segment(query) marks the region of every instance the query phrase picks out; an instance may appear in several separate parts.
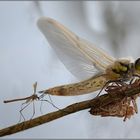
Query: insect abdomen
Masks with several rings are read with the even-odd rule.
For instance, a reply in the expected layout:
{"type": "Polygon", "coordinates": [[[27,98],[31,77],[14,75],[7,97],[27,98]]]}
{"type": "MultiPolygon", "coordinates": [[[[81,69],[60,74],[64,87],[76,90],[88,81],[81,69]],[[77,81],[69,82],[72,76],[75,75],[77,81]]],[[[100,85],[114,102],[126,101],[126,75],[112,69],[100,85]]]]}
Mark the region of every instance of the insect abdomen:
{"type": "Polygon", "coordinates": [[[71,96],[85,94],[95,91],[96,91],[102,88],[106,82],[106,80],[104,76],[100,76],[96,77],[93,77],[87,80],[77,83],[65,85],[59,86],[52,88],[51,88],[47,90],[41,91],[44,92],[46,94],[56,95],[61,96],[71,96]]]}

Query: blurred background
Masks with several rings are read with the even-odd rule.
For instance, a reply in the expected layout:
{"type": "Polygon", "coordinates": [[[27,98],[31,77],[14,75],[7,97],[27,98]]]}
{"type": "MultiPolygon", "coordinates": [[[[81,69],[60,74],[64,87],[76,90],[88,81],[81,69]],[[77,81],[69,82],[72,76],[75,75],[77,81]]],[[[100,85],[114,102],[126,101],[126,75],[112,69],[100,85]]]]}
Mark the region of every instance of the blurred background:
{"type": "MultiPolygon", "coordinates": [[[[113,56],[117,58],[130,56],[135,59],[140,56],[140,17],[139,19],[140,11],[140,2],[116,1],[60,1],[24,1],[20,2],[16,1],[1,1],[0,4],[0,89],[1,93],[0,104],[0,128],[2,128],[17,123],[19,119],[20,113],[19,113],[21,102],[18,102],[4,105],[3,100],[23,97],[30,96],[33,91],[32,85],[36,80],[38,83],[38,90],[46,89],[52,87],[77,81],[77,80],[64,66],[57,57],[42,34],[37,27],[36,23],[38,18],[42,16],[45,16],[53,18],[61,23],[80,36],[92,42],[113,56]]],[[[15,134],[5,137],[8,138],[140,138],[139,128],[140,130],[140,114],[135,115],[124,123],[122,119],[109,117],[105,118],[92,116],[85,110],[59,119],[49,123],[15,134]]],[[[53,103],[58,107],[62,108],[72,103],[95,97],[95,93],[93,94],[74,97],[52,97],[53,103]]],[[[42,109],[43,114],[56,110],[50,105],[43,102],[42,109]]],[[[24,116],[28,119],[32,116],[33,109],[31,103],[30,107],[23,111],[24,116]]],[[[36,102],[36,112],[35,116],[41,115],[39,110],[40,106],[40,102],[36,102]]],[[[137,100],[139,106],[140,101],[137,100]]]]}

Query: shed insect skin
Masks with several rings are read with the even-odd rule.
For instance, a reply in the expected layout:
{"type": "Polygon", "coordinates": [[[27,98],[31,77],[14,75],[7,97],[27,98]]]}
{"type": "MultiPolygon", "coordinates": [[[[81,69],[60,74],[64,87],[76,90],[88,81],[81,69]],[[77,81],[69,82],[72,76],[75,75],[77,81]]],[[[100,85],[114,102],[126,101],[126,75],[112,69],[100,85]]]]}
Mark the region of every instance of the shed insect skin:
{"type": "Polygon", "coordinates": [[[105,89],[105,90],[111,97],[111,94],[116,93],[121,94],[125,97],[120,101],[116,100],[116,101],[110,103],[104,106],[101,105],[99,108],[94,108],[94,107],[90,109],[89,113],[96,116],[107,117],[124,117],[123,121],[126,121],[126,119],[130,119],[135,113],[138,113],[137,105],[136,100],[140,95],[140,93],[136,95],[131,95],[131,97],[128,96],[128,94],[131,90],[131,92],[134,90],[139,90],[140,83],[140,79],[136,79],[133,83],[126,84],[122,83],[122,85],[117,85],[119,84],[114,85],[112,82],[112,85],[108,85],[105,89]]]}
{"type": "Polygon", "coordinates": [[[130,105],[131,101],[132,100],[127,99],[125,100],[120,101],[122,102],[114,102],[102,107],[94,109],[95,108],[91,108],[89,112],[91,112],[89,113],[95,116],[107,117],[111,116],[109,117],[122,117],[120,118],[124,117],[123,121],[126,121],[127,117],[129,120],[131,117],[132,116],[136,113],[135,112],[134,106],[132,106],[130,105]]]}

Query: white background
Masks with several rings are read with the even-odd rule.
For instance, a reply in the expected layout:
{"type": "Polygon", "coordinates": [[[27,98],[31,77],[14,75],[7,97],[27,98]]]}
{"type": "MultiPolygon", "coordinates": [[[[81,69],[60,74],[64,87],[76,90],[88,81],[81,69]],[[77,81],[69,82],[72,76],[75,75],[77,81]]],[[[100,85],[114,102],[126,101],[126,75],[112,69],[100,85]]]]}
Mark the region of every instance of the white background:
{"type": "MultiPolygon", "coordinates": [[[[110,54],[117,58],[122,57],[131,56],[135,58],[135,59],[140,56],[140,2],[101,2],[76,1],[70,2],[53,2],[49,1],[45,2],[42,1],[38,2],[10,2],[0,2],[0,90],[1,94],[0,103],[0,128],[2,128],[17,123],[19,119],[20,102],[8,104],[4,104],[2,100],[24,97],[28,96],[32,94],[32,85],[36,80],[38,83],[38,90],[44,89],[58,85],[75,82],[77,80],[64,66],[59,60],[44,37],[40,32],[36,25],[37,19],[42,16],[47,16],[57,20],[80,36],[93,42],[105,50],[110,54]]],[[[5,137],[8,138],[140,138],[139,128],[140,130],[140,114],[134,116],[129,120],[124,123],[121,118],[112,118],[110,117],[104,118],[92,116],[85,110],[59,119],[49,123],[15,134],[5,137]]],[[[52,97],[55,104],[59,107],[64,107],[74,102],[87,99],[96,95],[94,94],[74,97],[52,97]]],[[[44,114],[55,109],[51,105],[44,103],[42,109],[44,114]]],[[[32,104],[24,113],[25,118],[30,118],[32,114],[32,104]]],[[[39,109],[40,103],[36,102],[36,116],[41,115],[39,109]]]]}

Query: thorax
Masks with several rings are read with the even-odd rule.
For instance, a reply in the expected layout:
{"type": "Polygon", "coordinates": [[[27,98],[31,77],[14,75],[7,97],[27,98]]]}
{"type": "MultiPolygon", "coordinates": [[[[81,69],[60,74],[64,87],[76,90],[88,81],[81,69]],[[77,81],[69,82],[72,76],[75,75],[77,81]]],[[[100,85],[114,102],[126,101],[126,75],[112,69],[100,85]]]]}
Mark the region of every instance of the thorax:
{"type": "Polygon", "coordinates": [[[108,68],[106,70],[107,79],[112,80],[118,80],[120,79],[125,81],[131,79],[133,75],[135,70],[134,63],[129,60],[119,60],[115,61],[112,65],[108,66],[108,68]]]}

